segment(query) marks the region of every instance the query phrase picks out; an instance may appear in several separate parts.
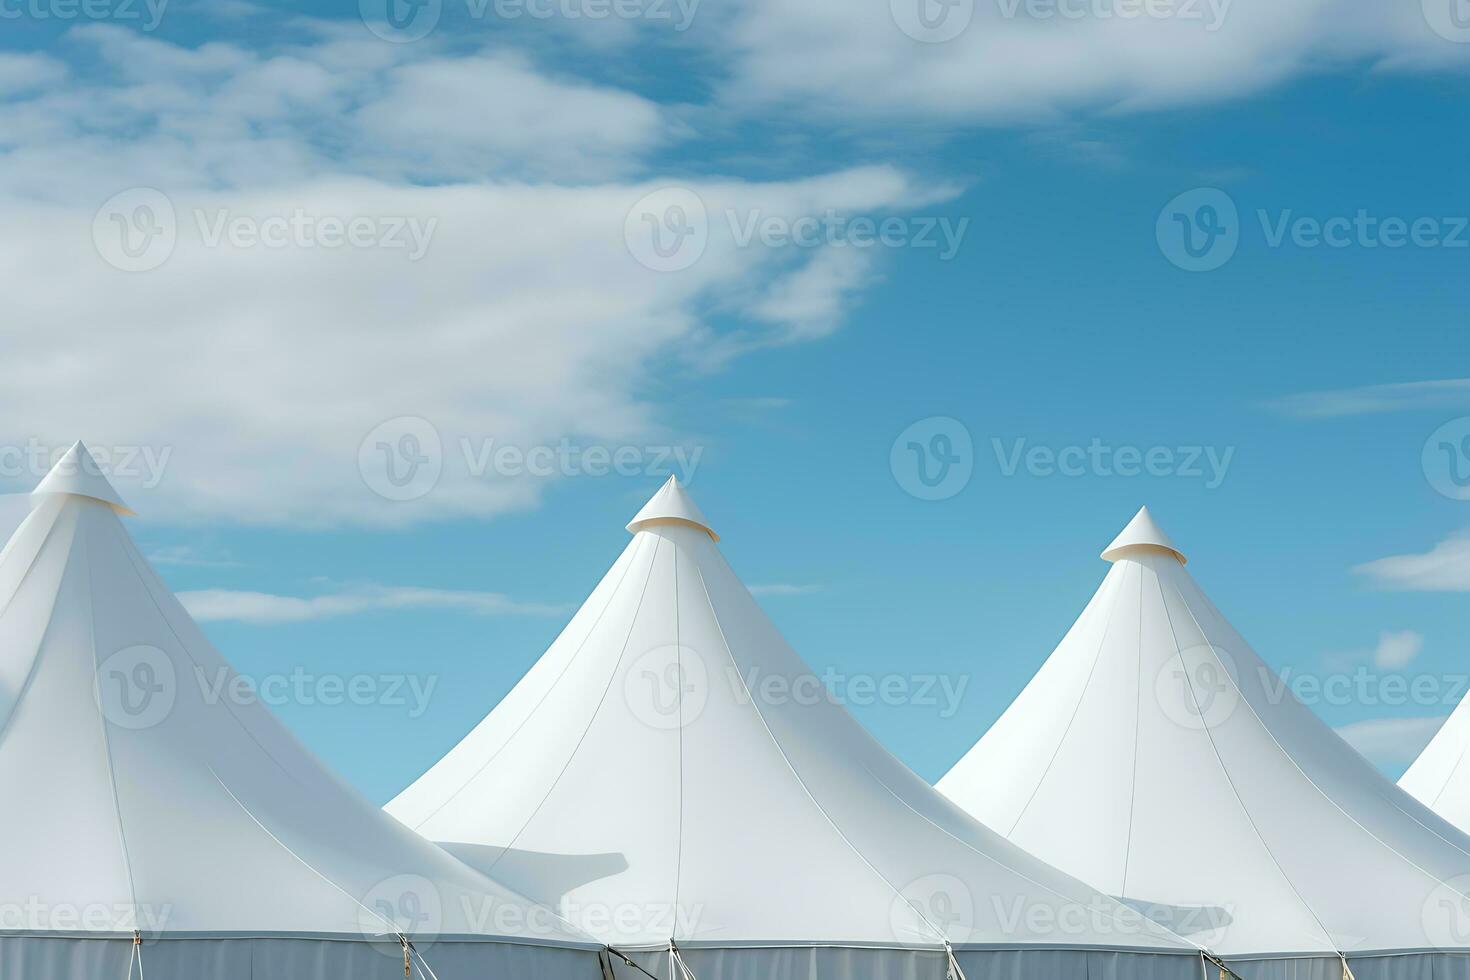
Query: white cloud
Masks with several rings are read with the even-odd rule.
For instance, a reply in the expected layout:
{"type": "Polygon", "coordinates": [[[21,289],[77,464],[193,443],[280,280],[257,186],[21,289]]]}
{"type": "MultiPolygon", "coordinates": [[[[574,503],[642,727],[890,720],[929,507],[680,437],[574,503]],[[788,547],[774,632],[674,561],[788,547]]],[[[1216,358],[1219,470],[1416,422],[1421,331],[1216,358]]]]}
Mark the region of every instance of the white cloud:
{"type": "Polygon", "coordinates": [[[426,609],[456,611],[479,615],[557,615],[566,611],[564,606],[520,602],[500,593],[403,587],[361,587],[348,592],[305,597],[285,596],[258,592],[215,589],[179,592],[178,597],[193,618],[200,622],[225,621],[262,625],[322,619],[385,610],[426,609]]]}
{"type": "Polygon", "coordinates": [[[1368,577],[1379,587],[1402,591],[1447,592],[1470,592],[1470,533],[1460,533],[1440,542],[1427,552],[1385,557],[1354,566],[1354,571],[1368,577]]]}
{"type": "Polygon", "coordinates": [[[1405,765],[1415,759],[1446,720],[1445,715],[1437,717],[1377,719],[1354,722],[1336,729],[1337,733],[1369,760],[1380,765],[1405,765]]]}
{"type": "Polygon", "coordinates": [[[431,173],[469,179],[489,173],[522,172],[573,179],[605,179],[627,173],[646,153],[682,131],[651,102],[630,93],[545,78],[517,55],[495,54],[468,58],[441,58],[399,68],[382,96],[360,109],[358,116],[366,140],[401,147],[401,153],[431,173]]]}
{"type": "Polygon", "coordinates": [[[1373,414],[1470,406],[1470,378],[1437,380],[1373,385],[1342,389],[1304,392],[1269,401],[1267,406],[1283,414],[1310,419],[1324,419],[1373,414]]]}
{"type": "MultiPolygon", "coordinates": [[[[62,62],[43,54],[0,52],[0,92],[12,95],[28,92],[54,85],[64,80],[68,73],[67,66],[62,62]]],[[[0,145],[4,144],[4,137],[0,135],[0,145]]]]}
{"type": "Polygon", "coordinates": [[[207,568],[233,568],[242,566],[240,562],[224,557],[214,557],[200,553],[196,548],[186,545],[177,545],[158,548],[150,552],[147,556],[149,562],[155,565],[207,568]]]}
{"type": "Polygon", "coordinates": [[[761,596],[794,596],[811,594],[821,591],[821,586],[807,584],[769,583],[749,586],[748,590],[752,595],[761,596]]]}
{"type": "Polygon", "coordinates": [[[1380,634],[1379,641],[1373,655],[1375,665],[1384,669],[1394,670],[1407,666],[1421,652],[1424,642],[1424,637],[1413,629],[1400,631],[1385,631],[1380,634]]]}
{"type": "Polygon", "coordinates": [[[169,463],[157,486],[118,485],[145,517],[278,524],[400,524],[465,515],[486,516],[535,504],[547,481],[475,472],[483,445],[683,445],[644,398],[651,372],[714,370],[739,351],[828,333],[867,278],[816,248],[741,245],[723,216],[728,212],[774,216],[895,213],[951,195],[884,166],[787,181],[683,180],[708,209],[709,241],[702,256],[681,272],[655,272],[636,262],[624,235],[633,204],[668,181],[611,179],[567,187],[571,174],[622,173],[674,132],[654,105],[616,90],[537,77],[531,64],[483,52],[452,59],[428,45],[387,45],[334,35],[264,54],[217,42],[189,49],[99,25],[71,31],[71,41],[102,59],[98,80],[0,102],[0,202],[8,217],[0,245],[0,274],[7,284],[0,445],[91,443],[151,447],[169,463]],[[358,468],[359,446],[380,422],[402,416],[427,418],[441,439],[443,472],[430,494],[397,503],[372,493],[358,468]],[[423,229],[427,251],[418,262],[403,248],[267,246],[212,239],[219,220],[248,224],[365,220],[380,238],[423,229]],[[176,218],[177,242],[164,265],[147,272],[122,272],[106,263],[95,241],[117,243],[132,218],[154,228],[167,211],[176,218]],[[465,130],[472,111],[447,106],[457,83],[516,80],[514,115],[465,130]],[[98,205],[133,185],[166,191],[154,213],[97,214],[98,205]],[[530,139],[507,120],[536,118],[543,127],[530,139]],[[464,179],[481,166],[495,179],[464,179]]]}
{"type": "MultiPolygon", "coordinates": [[[[724,8],[726,20],[711,27],[714,10],[704,9],[697,33],[731,62],[723,97],[739,109],[789,105],[815,117],[964,120],[992,123],[1047,123],[1080,112],[1123,112],[1221,101],[1255,93],[1295,76],[1368,64],[1383,70],[1463,66],[1470,53],[1431,31],[1418,0],[1232,0],[1167,6],[1191,11],[1190,17],[1107,16],[1121,6],[1102,0],[1035,3],[1024,0],[974,0],[973,16],[955,38],[939,43],[920,43],[898,27],[896,16],[928,0],[854,4],[846,0],[753,0],[724,8]]],[[[949,17],[964,18],[969,4],[950,4],[949,17]]]]}

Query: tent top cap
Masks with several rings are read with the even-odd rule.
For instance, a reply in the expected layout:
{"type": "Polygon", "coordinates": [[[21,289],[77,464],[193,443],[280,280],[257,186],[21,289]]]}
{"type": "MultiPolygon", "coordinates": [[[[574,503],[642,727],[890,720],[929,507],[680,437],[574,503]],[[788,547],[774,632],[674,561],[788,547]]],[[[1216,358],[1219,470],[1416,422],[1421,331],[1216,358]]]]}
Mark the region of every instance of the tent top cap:
{"type": "Polygon", "coordinates": [[[691,525],[705,531],[715,541],[719,541],[719,537],[709,525],[707,520],[684,488],[680,486],[676,478],[671,476],[634,517],[627,526],[628,531],[635,534],[651,526],[663,524],[676,524],[691,525]]]}
{"type": "Polygon", "coordinates": [[[1144,505],[1123,530],[1101,554],[1102,559],[1112,562],[1127,557],[1139,549],[1161,550],[1172,555],[1182,564],[1187,564],[1187,558],[1174,544],[1167,534],[1155,522],[1148,508],[1144,505]]]}
{"type": "Polygon", "coordinates": [[[32,497],[61,494],[85,497],[105,503],[119,514],[132,516],[136,513],[126,504],[105,476],[95,458],[82,441],[78,440],[58,461],[32,492],[32,497]]]}

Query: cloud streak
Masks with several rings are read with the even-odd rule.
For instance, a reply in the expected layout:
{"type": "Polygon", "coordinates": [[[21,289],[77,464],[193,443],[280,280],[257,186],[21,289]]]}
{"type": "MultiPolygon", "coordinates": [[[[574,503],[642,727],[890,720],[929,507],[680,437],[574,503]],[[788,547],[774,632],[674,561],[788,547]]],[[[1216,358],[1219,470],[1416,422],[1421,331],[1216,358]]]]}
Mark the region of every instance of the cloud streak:
{"type": "Polygon", "coordinates": [[[1378,587],[1396,591],[1441,592],[1470,592],[1470,532],[1463,532],[1438,543],[1427,552],[1384,557],[1354,566],[1353,571],[1364,576],[1378,587]]]}
{"type": "Polygon", "coordinates": [[[179,592],[178,597],[193,618],[201,622],[230,622],[264,625],[310,621],[380,611],[424,610],[452,611],[481,616],[527,615],[532,616],[550,616],[565,613],[566,606],[521,602],[499,593],[407,587],[371,586],[344,592],[306,597],[288,596],[251,591],[213,589],[179,592]]]}
{"type": "Polygon", "coordinates": [[[1439,409],[1470,408],[1470,378],[1437,380],[1373,385],[1351,388],[1303,392],[1268,401],[1266,407],[1280,414],[1305,419],[1330,419],[1346,417],[1439,409]]]}

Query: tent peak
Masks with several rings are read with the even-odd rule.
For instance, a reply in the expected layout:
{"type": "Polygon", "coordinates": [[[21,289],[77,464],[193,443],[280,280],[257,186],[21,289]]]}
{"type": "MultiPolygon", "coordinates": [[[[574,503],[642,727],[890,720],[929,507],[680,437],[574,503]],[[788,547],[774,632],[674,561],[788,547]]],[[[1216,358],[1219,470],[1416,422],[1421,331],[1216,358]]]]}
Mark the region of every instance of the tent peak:
{"type": "Polygon", "coordinates": [[[1156,523],[1147,506],[1143,506],[1123,530],[1101,554],[1102,559],[1112,562],[1129,556],[1140,550],[1161,550],[1172,555],[1182,564],[1187,564],[1187,557],[1177,548],[1169,537],[1156,523]]]}
{"type": "Polygon", "coordinates": [[[127,516],[134,516],[135,512],[126,504],[108,480],[91,452],[79,439],[57,462],[31,493],[32,497],[47,495],[68,495],[85,497],[105,503],[118,513],[127,516]]]}
{"type": "Polygon", "coordinates": [[[692,525],[708,533],[714,541],[719,541],[719,537],[687,492],[679,483],[676,477],[671,476],[634,517],[625,528],[631,533],[637,533],[651,526],[666,524],[692,525]]]}

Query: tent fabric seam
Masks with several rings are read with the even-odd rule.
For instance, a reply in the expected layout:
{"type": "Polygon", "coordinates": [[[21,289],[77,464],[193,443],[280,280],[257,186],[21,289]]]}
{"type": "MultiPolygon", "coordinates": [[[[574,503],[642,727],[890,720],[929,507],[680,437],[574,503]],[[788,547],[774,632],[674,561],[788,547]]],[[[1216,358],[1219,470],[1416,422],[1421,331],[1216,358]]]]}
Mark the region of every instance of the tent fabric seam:
{"type": "MultiPolygon", "coordinates": [[[[1318,785],[1276,738],[1274,733],[1256,711],[1228,671],[1224,671],[1226,675],[1260,728],[1280,753],[1319,795],[1370,839],[1436,885],[1450,887],[1441,877],[1430,872],[1375,834],[1349,813],[1318,785]]],[[[1466,890],[1451,887],[1453,892],[1470,901],[1470,894],[1466,894],[1466,890]]],[[[1204,635],[1198,620],[1190,609],[1191,618],[1199,632],[1204,635]]],[[[1185,606],[1188,611],[1190,606],[1186,601],[1185,606]]],[[[1456,847],[1464,853],[1464,849],[1456,847]]]]}
{"type": "MultiPolygon", "coordinates": [[[[1275,734],[1247,701],[1247,706],[1272,742],[1282,754],[1286,756],[1291,763],[1317,792],[1323,796],[1369,836],[1376,840],[1387,849],[1396,854],[1407,863],[1414,868],[1439,883],[1439,878],[1422,868],[1380,839],[1348,814],[1317,785],[1280,743],[1276,738],[1275,734]]],[[[1391,805],[1400,813],[1412,821],[1422,829],[1431,834],[1444,843],[1470,857],[1470,851],[1446,837],[1433,828],[1425,824],[1412,814],[1400,807],[1393,800],[1383,797],[1379,797],[1391,805]]],[[[1213,613],[1215,617],[1228,625],[1226,619],[1196,584],[1194,590],[1197,596],[1202,600],[1204,605],[1213,613]]],[[[1195,619],[1196,627],[1202,630],[1196,617],[1195,619]]],[[[1470,900],[1470,894],[1462,894],[1462,896],[1470,900]]],[[[1230,627],[1230,632],[1235,632],[1234,628],[1230,627]]]]}
{"type": "Polygon", "coordinates": [[[695,571],[727,658],[747,695],[746,700],[756,715],[786,767],[805,795],[835,833],[860,861],[899,898],[904,901],[923,923],[943,941],[947,939],[943,931],[939,929],[877,868],[845,834],[807,786],[772,730],[757,702],[740,672],[727,638],[718,612],[715,607],[702,571],[696,562],[695,571]]]}
{"type": "MultiPolygon", "coordinates": [[[[5,738],[9,731],[11,722],[29,690],[38,671],[42,650],[54,619],[56,605],[61,595],[58,588],[52,598],[45,625],[41,631],[27,676],[18,691],[10,709],[0,724],[0,745],[3,745],[5,738]]],[[[53,522],[46,532],[40,545],[17,585],[15,591],[0,612],[1,616],[8,610],[10,604],[29,580],[40,557],[56,528],[56,522],[53,522]]],[[[73,534],[76,528],[73,521],[73,534]]]]}
{"type": "Polygon", "coordinates": [[[1122,886],[1119,893],[1126,895],[1131,859],[1131,851],[1136,812],[1139,753],[1139,733],[1141,725],[1141,705],[1143,674],[1142,664],[1143,652],[1142,638],[1143,634],[1143,576],[1140,570],[1138,594],[1138,638],[1135,662],[1135,683],[1134,726],[1132,752],[1133,753],[1128,814],[1128,825],[1122,873],[1122,886]]]}
{"type": "MultiPolygon", "coordinates": [[[[1343,955],[1331,931],[1297,887],[1280,863],[1242,798],[1231,774],[1222,757],[1210,726],[1202,723],[1201,729],[1205,734],[1212,752],[1245,820],[1251,828],[1262,848],[1284,882],[1317,925],[1332,951],[1339,956],[1343,955]]],[[[1179,660],[1186,686],[1197,712],[1202,712],[1193,680],[1184,664],[1181,645],[1165,595],[1161,578],[1154,569],[1150,568],[1153,573],[1161,604],[1174,648],[1173,657],[1179,660]]],[[[1222,671],[1229,677],[1230,671],[1222,671]]],[[[1197,630],[1201,628],[1195,620],[1197,630]]]]}
{"type": "Polygon", "coordinates": [[[1045,783],[1080,712],[1081,706],[1091,685],[1100,661],[1107,634],[1111,626],[1115,604],[1109,602],[1103,630],[1086,680],[1073,707],[1073,711],[1052,752],[1047,764],[1028,797],[1026,802],[1012,822],[1010,828],[1004,835],[1008,840],[1016,833],[1023,819],[1045,783]]]}
{"type": "MultiPolygon", "coordinates": [[[[97,717],[108,774],[108,782],[118,834],[124,873],[128,885],[135,931],[138,925],[138,899],[117,783],[107,719],[100,710],[97,717]]],[[[92,574],[91,542],[84,533],[80,555],[85,568],[87,599],[89,644],[91,649],[93,683],[97,683],[101,664],[97,652],[95,607],[93,601],[95,593],[92,574]]],[[[74,522],[74,536],[83,532],[81,525],[83,515],[77,515],[74,522]]],[[[58,598],[65,585],[70,567],[63,569],[61,583],[57,590],[58,598]]]]}
{"type": "Polygon", "coordinates": [[[600,623],[636,562],[636,554],[629,562],[618,582],[609,593],[608,598],[571,656],[538,701],[527,711],[526,715],[502,743],[476,771],[465,778],[455,790],[451,793],[428,814],[414,824],[411,829],[416,830],[436,816],[487,770],[525,726],[540,707],[558,686],[586,647],[588,641],[600,623]]]}
{"type": "Polygon", "coordinates": [[[557,787],[579,752],[593,726],[612,688],[632,638],[633,630],[642,607],[657,562],[658,546],[656,541],[653,554],[650,559],[648,573],[621,649],[601,696],[576,744],[568,755],[560,770],[535,808],[531,810],[526,819],[502,851],[485,870],[488,876],[525,832],[557,787]]]}

